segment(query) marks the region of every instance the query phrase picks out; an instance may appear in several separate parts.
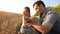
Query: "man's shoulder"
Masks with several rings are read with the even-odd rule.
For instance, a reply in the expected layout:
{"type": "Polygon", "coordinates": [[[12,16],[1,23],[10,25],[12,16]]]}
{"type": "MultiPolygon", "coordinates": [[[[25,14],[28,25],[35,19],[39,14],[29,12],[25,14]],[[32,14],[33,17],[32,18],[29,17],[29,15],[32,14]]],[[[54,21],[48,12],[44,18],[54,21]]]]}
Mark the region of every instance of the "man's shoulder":
{"type": "Polygon", "coordinates": [[[47,14],[53,14],[57,12],[53,10],[49,10],[47,14]]]}

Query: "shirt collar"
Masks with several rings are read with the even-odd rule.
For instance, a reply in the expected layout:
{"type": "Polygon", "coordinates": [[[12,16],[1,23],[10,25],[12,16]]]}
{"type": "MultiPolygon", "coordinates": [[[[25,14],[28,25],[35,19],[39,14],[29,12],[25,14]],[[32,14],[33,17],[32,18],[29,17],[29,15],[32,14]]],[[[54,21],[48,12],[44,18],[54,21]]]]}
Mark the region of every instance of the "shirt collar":
{"type": "Polygon", "coordinates": [[[43,18],[47,13],[49,11],[46,7],[45,10],[41,17],[43,18]]]}

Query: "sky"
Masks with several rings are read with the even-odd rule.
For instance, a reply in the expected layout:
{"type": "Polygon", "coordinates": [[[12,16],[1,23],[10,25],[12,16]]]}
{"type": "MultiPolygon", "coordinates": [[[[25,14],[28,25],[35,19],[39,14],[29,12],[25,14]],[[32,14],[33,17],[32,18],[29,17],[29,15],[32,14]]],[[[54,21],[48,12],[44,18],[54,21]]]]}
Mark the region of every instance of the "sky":
{"type": "MultiPolygon", "coordinates": [[[[23,12],[23,8],[26,6],[30,7],[31,13],[31,15],[33,15],[37,12],[33,9],[33,3],[37,1],[38,0],[0,0],[0,11],[10,12],[15,13],[22,14],[23,12]]],[[[60,3],[60,0],[41,0],[45,3],[46,7],[49,6],[55,6],[60,3]]]]}

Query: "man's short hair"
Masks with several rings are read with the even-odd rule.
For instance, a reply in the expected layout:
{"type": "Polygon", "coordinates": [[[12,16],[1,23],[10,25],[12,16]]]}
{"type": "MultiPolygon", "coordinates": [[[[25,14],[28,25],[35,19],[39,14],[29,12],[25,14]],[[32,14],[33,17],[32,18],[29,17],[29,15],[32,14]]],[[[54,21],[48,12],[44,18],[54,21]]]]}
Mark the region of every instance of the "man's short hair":
{"type": "Polygon", "coordinates": [[[33,8],[36,3],[38,6],[41,4],[45,7],[45,5],[43,1],[37,1],[33,4],[33,8]]]}

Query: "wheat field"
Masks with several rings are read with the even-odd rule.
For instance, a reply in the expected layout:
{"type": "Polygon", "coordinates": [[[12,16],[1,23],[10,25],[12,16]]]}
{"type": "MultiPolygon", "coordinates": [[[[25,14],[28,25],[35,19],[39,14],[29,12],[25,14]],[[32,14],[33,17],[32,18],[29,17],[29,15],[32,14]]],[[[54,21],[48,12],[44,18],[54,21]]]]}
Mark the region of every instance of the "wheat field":
{"type": "Polygon", "coordinates": [[[17,34],[19,31],[20,26],[21,22],[22,18],[21,20],[22,16],[23,15],[19,14],[13,13],[0,11],[0,34],[17,34]]]}

